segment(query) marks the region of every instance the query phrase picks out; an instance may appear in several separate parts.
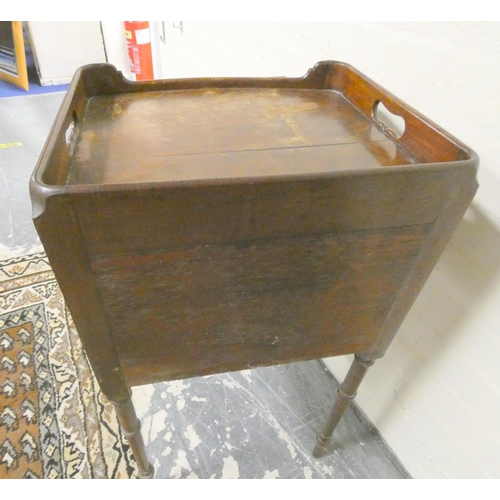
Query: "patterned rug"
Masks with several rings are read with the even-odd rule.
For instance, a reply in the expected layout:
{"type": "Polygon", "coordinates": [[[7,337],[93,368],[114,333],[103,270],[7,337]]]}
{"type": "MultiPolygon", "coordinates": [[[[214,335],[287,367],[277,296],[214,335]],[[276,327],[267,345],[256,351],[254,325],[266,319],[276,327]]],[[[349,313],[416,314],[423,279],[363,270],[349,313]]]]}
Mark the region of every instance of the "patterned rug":
{"type": "Polygon", "coordinates": [[[120,478],[135,477],[137,472],[129,447],[119,427],[113,408],[100,392],[47,259],[43,252],[23,257],[0,261],[0,478],[120,478]]]}

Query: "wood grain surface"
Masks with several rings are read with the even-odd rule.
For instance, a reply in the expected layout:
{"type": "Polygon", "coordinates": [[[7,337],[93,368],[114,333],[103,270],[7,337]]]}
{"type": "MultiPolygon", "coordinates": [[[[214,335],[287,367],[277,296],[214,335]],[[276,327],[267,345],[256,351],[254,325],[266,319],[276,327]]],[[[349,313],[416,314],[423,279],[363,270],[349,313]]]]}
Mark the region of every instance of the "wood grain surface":
{"type": "Polygon", "coordinates": [[[101,96],[90,99],[81,128],[79,144],[68,178],[69,184],[95,184],[266,176],[374,168],[382,166],[411,164],[416,162],[404,149],[394,143],[337,91],[274,89],[196,89],[192,90],[125,94],[114,96],[101,96]]]}

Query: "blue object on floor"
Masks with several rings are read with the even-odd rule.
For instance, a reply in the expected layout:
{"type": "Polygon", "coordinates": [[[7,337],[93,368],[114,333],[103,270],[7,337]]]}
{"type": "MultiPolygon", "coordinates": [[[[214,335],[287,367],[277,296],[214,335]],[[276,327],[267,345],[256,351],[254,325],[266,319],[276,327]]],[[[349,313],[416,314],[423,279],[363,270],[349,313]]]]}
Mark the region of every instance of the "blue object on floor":
{"type": "Polygon", "coordinates": [[[37,84],[30,81],[29,86],[29,91],[24,90],[16,87],[6,82],[0,81],[0,98],[14,97],[19,96],[27,96],[37,94],[42,94],[56,92],[64,92],[68,89],[69,85],[67,84],[63,85],[51,86],[41,86],[37,84]]]}

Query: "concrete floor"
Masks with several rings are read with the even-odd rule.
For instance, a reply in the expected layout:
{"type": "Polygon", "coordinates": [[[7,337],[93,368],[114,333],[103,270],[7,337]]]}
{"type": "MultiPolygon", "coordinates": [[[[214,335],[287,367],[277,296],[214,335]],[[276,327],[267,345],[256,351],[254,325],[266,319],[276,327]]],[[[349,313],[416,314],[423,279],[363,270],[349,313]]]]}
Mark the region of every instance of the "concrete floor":
{"type": "Polygon", "coordinates": [[[54,94],[7,98],[0,99],[0,258],[28,254],[40,247],[40,243],[31,219],[31,205],[28,188],[29,179],[42,149],[64,94],[54,94]]]}
{"type": "MultiPolygon", "coordinates": [[[[314,459],[311,454],[316,434],[327,415],[336,389],[336,382],[318,361],[285,365],[134,388],[133,397],[140,418],[149,456],[156,467],[156,478],[409,478],[408,473],[355,406],[347,411],[335,433],[335,439],[328,453],[322,459],[314,459]]],[[[59,93],[0,99],[0,259],[27,254],[42,247],[32,224],[28,182],[63,96],[59,93]]]]}

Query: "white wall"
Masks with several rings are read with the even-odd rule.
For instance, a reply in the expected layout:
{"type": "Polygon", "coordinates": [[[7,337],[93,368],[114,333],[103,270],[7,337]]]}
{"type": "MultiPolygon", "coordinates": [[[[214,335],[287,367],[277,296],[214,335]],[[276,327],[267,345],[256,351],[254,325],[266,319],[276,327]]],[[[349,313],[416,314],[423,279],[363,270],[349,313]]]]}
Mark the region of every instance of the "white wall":
{"type": "Polygon", "coordinates": [[[31,21],[28,23],[31,41],[34,51],[40,79],[42,85],[56,85],[69,83],[77,69],[81,66],[91,63],[106,62],[103,40],[99,21],[76,22],[42,21],[31,21]]]}
{"type": "MultiPolygon", "coordinates": [[[[497,355],[500,351],[500,169],[498,162],[497,147],[500,131],[500,23],[435,24],[403,23],[372,26],[355,25],[345,32],[345,42],[352,44],[340,57],[353,61],[375,79],[458,137],[477,151],[481,159],[478,194],[385,357],[373,367],[360,390],[357,401],[414,477],[444,477],[467,478],[500,477],[500,366],[497,355]]],[[[330,359],[327,365],[339,379],[346,373],[349,359],[330,359]]]]}
{"type": "MultiPolygon", "coordinates": [[[[498,148],[500,133],[500,23],[427,23],[415,22],[393,23],[221,23],[199,24],[185,21],[182,35],[167,22],[168,35],[162,63],[165,76],[301,75],[318,60],[333,59],[350,63],[446,129],[478,152],[481,160],[478,194],[385,357],[373,365],[356,400],[413,476],[419,478],[500,478],[500,321],[500,170],[498,148]]],[[[342,378],[351,359],[333,357],[326,362],[336,377],[342,378]]]]}

